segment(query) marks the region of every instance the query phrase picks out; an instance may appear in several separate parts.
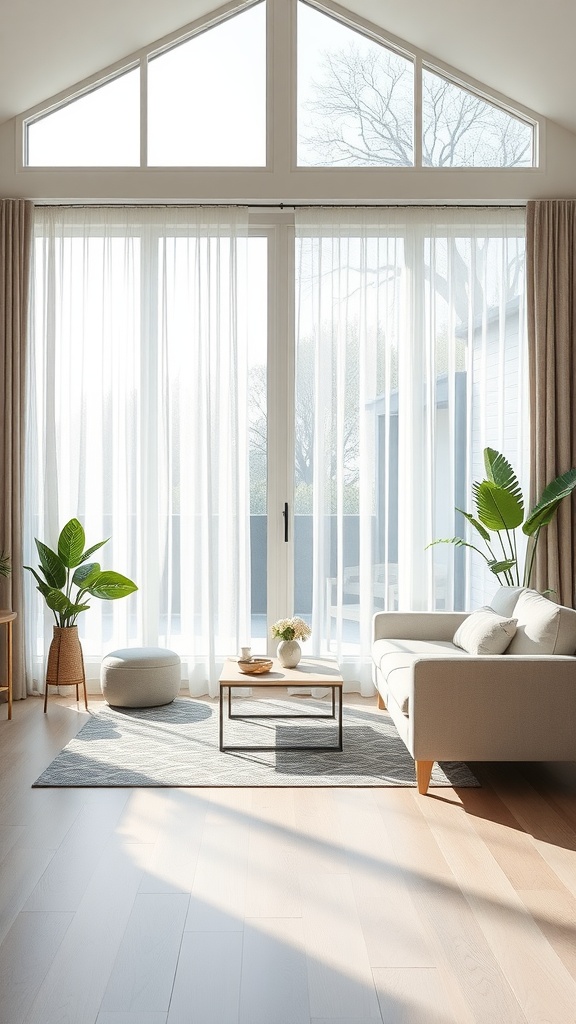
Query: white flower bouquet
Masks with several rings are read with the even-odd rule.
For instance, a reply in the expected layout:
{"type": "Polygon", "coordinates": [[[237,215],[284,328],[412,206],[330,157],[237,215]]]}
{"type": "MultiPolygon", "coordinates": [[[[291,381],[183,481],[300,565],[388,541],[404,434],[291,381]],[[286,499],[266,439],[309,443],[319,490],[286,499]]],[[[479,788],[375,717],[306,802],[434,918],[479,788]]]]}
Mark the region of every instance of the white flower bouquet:
{"type": "Polygon", "coordinates": [[[285,641],[294,640],[306,640],[310,638],[311,634],[311,630],[308,624],[302,619],[298,617],[277,620],[272,626],[272,636],[279,638],[285,641]]]}

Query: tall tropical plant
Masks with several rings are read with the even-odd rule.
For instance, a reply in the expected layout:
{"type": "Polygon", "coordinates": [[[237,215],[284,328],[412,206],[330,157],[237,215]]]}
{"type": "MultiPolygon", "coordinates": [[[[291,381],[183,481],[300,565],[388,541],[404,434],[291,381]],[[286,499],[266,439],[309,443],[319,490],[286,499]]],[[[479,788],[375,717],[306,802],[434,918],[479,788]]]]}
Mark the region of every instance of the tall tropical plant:
{"type": "Polygon", "coordinates": [[[9,555],[6,552],[2,551],[0,553],[0,577],[8,577],[11,572],[11,567],[9,555]]]}
{"type": "Polygon", "coordinates": [[[558,477],[546,486],[539,500],[525,519],[523,495],[515,472],[504,456],[488,446],[484,450],[485,480],[473,482],[472,489],[476,511],[475,515],[458,508],[485,544],[485,551],[461,537],[455,537],[436,540],[430,544],[449,543],[461,547],[468,547],[479,553],[502,585],[529,587],[533,570],[536,550],[542,528],[552,521],[561,502],[572,493],[576,485],[576,469],[572,469],[558,477]],[[519,566],[516,530],[520,527],[528,539],[524,568],[522,574],[519,566]]]}
{"type": "Polygon", "coordinates": [[[101,569],[100,563],[87,561],[91,555],[107,543],[108,539],[101,541],[85,550],[85,532],[80,522],[73,517],[62,529],[59,536],[57,553],[36,538],[35,542],[40,560],[39,571],[29,566],[25,566],[35,577],[38,591],[43,595],[49,608],[53,611],[56,625],[60,627],[74,626],[80,613],[89,609],[88,597],[110,600],[118,599],[129,595],[138,589],[134,582],[117,572],[101,569]]]}

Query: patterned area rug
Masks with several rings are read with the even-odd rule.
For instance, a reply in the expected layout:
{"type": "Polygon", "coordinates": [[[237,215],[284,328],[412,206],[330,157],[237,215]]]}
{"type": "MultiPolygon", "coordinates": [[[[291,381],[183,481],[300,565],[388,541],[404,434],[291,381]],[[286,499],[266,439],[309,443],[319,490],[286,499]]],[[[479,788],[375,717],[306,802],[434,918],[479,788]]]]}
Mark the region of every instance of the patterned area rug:
{"type": "MultiPolygon", "coordinates": [[[[343,716],[343,752],[220,752],[218,745],[218,704],[178,697],[171,705],[146,709],[115,709],[103,704],[35,782],[35,787],[191,787],[294,786],[298,787],[363,786],[415,786],[414,765],[388,714],[345,705],[343,716]]],[[[268,746],[307,743],[319,745],[336,743],[336,722],[312,720],[261,719],[254,721],[225,721],[225,743],[268,746]]],[[[234,698],[233,712],[247,714],[254,711],[329,712],[329,702],[299,698],[291,700],[234,698]]],[[[478,781],[463,763],[435,764],[430,786],[479,786],[478,781]]]]}

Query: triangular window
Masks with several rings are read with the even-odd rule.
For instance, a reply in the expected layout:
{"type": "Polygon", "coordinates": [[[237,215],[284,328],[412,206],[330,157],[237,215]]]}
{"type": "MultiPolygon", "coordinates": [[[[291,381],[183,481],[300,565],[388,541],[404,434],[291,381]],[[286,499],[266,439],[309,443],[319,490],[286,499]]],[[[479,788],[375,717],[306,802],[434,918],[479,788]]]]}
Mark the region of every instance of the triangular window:
{"type": "MultiPolygon", "coordinates": [[[[285,46],[286,60],[281,61],[276,80],[267,42],[267,6],[289,0],[251,0],[238,11],[220,10],[175,35],[150,45],[95,81],[77,86],[76,91],[24,117],[24,163],[26,167],[267,168],[267,81],[275,83],[269,107],[275,110],[276,151],[286,160],[295,131],[289,117],[280,115],[290,105],[277,97],[287,91],[292,65],[290,40],[277,35],[285,30],[283,18],[271,19],[274,47],[285,46]]],[[[355,24],[352,14],[327,12],[307,0],[291,0],[297,13],[297,46],[296,161],[298,167],[345,168],[523,168],[537,166],[537,117],[521,111],[449,69],[437,70],[432,59],[402,41],[386,39],[375,26],[355,24]]]]}
{"type": "Polygon", "coordinates": [[[443,76],[424,68],[422,73],[423,165],[438,167],[528,167],[534,164],[533,145],[534,130],[532,124],[512,115],[506,110],[455,84],[443,76]]]}
{"type": "Polygon", "coordinates": [[[362,166],[409,166],[413,164],[414,86],[414,68],[412,60],[309,6],[299,1],[298,6],[298,165],[303,166],[343,167],[362,166]]]}
{"type": "Polygon", "coordinates": [[[239,14],[227,19],[150,59],[148,67],[148,164],[152,166],[266,166],[266,3],[258,3],[239,14]]]}
{"type": "Polygon", "coordinates": [[[140,106],[140,72],[136,67],[70,99],[63,105],[26,123],[26,162],[28,166],[94,167],[105,166],[138,166],[140,162],[139,110],[140,106]]]}

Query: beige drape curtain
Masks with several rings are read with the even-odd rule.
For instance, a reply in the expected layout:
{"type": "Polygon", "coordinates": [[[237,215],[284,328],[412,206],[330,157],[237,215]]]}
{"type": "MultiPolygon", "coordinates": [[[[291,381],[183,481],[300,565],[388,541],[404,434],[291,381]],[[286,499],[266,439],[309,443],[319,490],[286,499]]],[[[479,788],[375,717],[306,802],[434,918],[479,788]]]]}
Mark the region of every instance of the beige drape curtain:
{"type": "Polygon", "coordinates": [[[26,685],[24,665],[24,635],[22,549],[25,419],[26,361],[26,338],[28,315],[30,263],[33,216],[33,203],[23,200],[0,200],[0,392],[2,396],[2,434],[0,448],[0,477],[2,489],[0,510],[0,548],[9,552],[13,574],[0,581],[0,606],[13,609],[19,615],[14,623],[13,680],[14,699],[26,697],[26,685]]]}
{"type": "MultiPolygon", "coordinates": [[[[532,502],[539,498],[545,486],[559,475],[576,466],[576,200],[529,202],[527,208],[527,285],[531,431],[531,490],[532,502]]],[[[540,538],[532,585],[541,590],[552,588],[558,601],[572,607],[576,602],[576,505],[573,497],[561,503],[556,518],[544,529],[540,538]]]]}

